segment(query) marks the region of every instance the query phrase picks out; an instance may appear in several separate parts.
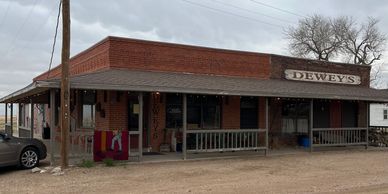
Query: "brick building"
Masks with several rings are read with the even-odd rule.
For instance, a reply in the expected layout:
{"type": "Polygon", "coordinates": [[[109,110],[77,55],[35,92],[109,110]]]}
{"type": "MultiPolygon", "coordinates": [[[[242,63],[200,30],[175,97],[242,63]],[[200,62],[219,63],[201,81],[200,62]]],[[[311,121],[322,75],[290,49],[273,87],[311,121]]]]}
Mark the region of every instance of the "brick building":
{"type": "MultiPolygon", "coordinates": [[[[137,150],[135,154],[141,157],[144,152],[174,151],[182,149],[183,157],[188,153],[278,149],[285,147],[303,146],[312,148],[322,146],[355,145],[367,145],[369,102],[388,102],[388,92],[369,88],[370,76],[370,67],[366,66],[318,61],[268,54],[227,50],[114,37],[108,37],[72,58],[70,63],[71,85],[71,146],[80,147],[90,150],[94,132],[101,130],[123,130],[129,133],[129,150],[137,150]]],[[[33,79],[32,84],[1,99],[0,103],[19,104],[19,136],[31,136],[41,138],[50,138],[52,143],[60,142],[59,113],[59,91],[61,66],[48,71],[33,79]],[[51,133],[47,131],[49,126],[51,133]]]]}

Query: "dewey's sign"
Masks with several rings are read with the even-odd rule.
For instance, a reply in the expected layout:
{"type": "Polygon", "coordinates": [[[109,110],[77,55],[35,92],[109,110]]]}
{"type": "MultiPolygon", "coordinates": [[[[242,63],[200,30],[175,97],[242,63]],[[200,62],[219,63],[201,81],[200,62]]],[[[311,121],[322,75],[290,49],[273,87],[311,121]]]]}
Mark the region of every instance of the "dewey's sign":
{"type": "Polygon", "coordinates": [[[361,84],[361,80],[360,76],[343,74],[320,72],[306,71],[298,70],[286,69],[285,72],[285,78],[289,80],[305,81],[314,82],[334,83],[339,84],[348,84],[357,85],[361,84]]]}

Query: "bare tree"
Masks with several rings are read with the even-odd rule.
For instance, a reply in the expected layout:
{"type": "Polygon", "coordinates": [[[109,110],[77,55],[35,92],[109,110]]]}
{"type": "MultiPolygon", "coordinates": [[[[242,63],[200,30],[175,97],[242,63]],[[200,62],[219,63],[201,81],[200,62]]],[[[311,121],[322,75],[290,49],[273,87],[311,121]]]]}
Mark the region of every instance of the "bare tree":
{"type": "Polygon", "coordinates": [[[352,60],[351,62],[355,64],[368,65],[372,65],[375,61],[380,59],[384,50],[386,42],[386,36],[378,30],[377,26],[378,20],[374,18],[369,17],[367,22],[359,26],[357,24],[352,18],[348,17],[341,17],[334,20],[333,24],[333,28],[335,32],[337,37],[340,38],[342,43],[341,48],[341,52],[344,56],[344,57],[352,60]]]}
{"type": "Polygon", "coordinates": [[[290,41],[289,47],[292,54],[301,57],[314,57],[315,59],[328,61],[336,54],[341,44],[341,40],[336,35],[336,33],[332,27],[332,22],[330,18],[324,17],[320,15],[314,15],[300,20],[298,25],[296,28],[292,27],[288,28],[285,33],[287,37],[290,41]]]}

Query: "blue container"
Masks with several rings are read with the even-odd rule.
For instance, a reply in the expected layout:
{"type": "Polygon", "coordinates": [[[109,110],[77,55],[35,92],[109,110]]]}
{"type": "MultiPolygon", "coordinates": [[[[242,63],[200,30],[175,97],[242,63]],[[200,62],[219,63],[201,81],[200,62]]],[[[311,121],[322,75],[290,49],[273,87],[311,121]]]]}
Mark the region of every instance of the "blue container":
{"type": "Polygon", "coordinates": [[[298,139],[298,143],[299,145],[304,147],[306,148],[310,147],[310,141],[308,137],[306,136],[300,136],[298,139]]]}

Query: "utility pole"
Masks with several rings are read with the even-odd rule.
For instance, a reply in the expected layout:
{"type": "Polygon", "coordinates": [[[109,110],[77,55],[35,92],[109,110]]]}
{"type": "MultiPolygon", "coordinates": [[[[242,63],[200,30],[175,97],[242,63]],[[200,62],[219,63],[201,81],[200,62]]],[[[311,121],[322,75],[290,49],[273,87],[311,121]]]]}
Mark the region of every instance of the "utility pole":
{"type": "Polygon", "coordinates": [[[61,77],[61,168],[68,168],[68,141],[70,121],[70,111],[69,107],[70,97],[69,71],[70,53],[70,0],[62,0],[62,14],[63,32],[62,36],[63,36],[62,40],[61,77]]]}

